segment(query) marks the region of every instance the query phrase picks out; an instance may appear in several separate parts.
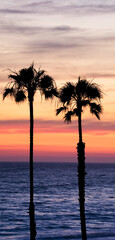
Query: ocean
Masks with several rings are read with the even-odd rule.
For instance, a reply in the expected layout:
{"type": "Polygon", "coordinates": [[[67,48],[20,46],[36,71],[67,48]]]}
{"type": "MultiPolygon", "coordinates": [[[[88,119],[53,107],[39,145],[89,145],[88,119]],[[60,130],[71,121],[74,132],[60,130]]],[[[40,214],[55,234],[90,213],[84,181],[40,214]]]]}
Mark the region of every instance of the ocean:
{"type": "MultiPolygon", "coordinates": [[[[36,240],[62,240],[66,239],[73,240],[81,240],[80,227],[80,218],[79,213],[78,192],[77,169],[77,163],[34,163],[34,192],[35,214],[37,230],[37,235],[36,240]]],[[[28,213],[29,205],[29,163],[15,163],[0,163],[0,240],[29,240],[29,217],[28,213]]],[[[89,240],[115,240],[115,164],[92,164],[86,163],[86,169],[87,173],[86,178],[86,212],[87,234],[89,240]]]]}

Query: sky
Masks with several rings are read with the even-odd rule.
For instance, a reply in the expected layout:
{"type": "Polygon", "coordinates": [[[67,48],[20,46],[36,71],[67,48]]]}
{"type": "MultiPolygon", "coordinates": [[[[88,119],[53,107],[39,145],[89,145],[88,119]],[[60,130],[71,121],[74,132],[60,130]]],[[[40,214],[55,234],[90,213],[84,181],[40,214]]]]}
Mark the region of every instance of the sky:
{"type": "MultiPolygon", "coordinates": [[[[87,108],[82,115],[83,125],[83,140],[86,144],[86,162],[115,162],[115,23],[115,0],[80,0],[82,1],[74,0],[34,0],[23,0],[18,1],[14,0],[3,0],[0,6],[0,73],[0,122],[0,161],[28,161],[29,153],[29,111],[28,102],[21,104],[17,104],[8,97],[3,103],[2,97],[3,91],[9,80],[8,75],[11,69],[17,71],[25,67],[29,67],[33,61],[36,69],[43,69],[54,78],[58,88],[62,87],[65,82],[76,82],[79,76],[95,82],[100,85],[104,93],[102,101],[103,109],[103,113],[100,121],[90,114],[87,108]]],[[[76,162],[76,149],[78,138],[77,119],[73,119],[72,124],[65,124],[63,120],[63,115],[56,116],[55,108],[59,107],[59,103],[56,99],[53,101],[45,101],[38,92],[35,97],[34,106],[34,117],[35,121],[34,128],[34,161],[72,161],[76,162]]]]}

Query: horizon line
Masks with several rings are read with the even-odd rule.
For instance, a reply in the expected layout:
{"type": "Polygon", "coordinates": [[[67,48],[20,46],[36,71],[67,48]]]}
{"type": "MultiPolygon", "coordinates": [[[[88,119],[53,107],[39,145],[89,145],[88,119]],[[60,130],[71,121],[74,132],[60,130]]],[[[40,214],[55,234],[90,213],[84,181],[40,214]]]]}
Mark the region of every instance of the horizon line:
{"type": "MultiPolygon", "coordinates": [[[[64,161],[66,162],[62,161],[55,161],[57,162],[49,161],[35,161],[32,163],[55,163],[53,164],[58,163],[73,163],[78,164],[78,161],[74,162],[76,161],[64,161]]],[[[0,161],[0,163],[29,163],[29,161],[0,161]]],[[[86,162],[86,164],[115,164],[115,162],[86,162]]]]}

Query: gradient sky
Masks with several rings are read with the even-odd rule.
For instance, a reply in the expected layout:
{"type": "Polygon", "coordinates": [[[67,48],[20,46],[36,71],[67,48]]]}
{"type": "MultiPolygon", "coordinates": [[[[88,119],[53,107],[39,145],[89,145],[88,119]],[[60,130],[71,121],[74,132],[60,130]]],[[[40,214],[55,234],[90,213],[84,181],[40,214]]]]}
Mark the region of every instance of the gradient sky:
{"type": "MultiPolygon", "coordinates": [[[[104,97],[102,101],[104,111],[99,122],[95,117],[90,115],[87,108],[83,115],[83,139],[86,144],[86,160],[92,162],[115,162],[115,23],[115,0],[80,0],[68,0],[64,1],[60,0],[22,0],[18,1],[12,0],[5,0],[1,2],[0,9],[1,18],[0,29],[0,94],[0,136],[0,161],[19,161],[28,160],[29,151],[29,111],[28,102],[21,104],[16,104],[8,98],[3,102],[2,97],[3,90],[8,81],[9,68],[17,71],[23,67],[27,67],[34,61],[36,69],[40,67],[48,72],[56,81],[58,88],[68,81],[75,82],[79,75],[95,82],[101,86],[104,93],[104,97]]],[[[52,101],[45,102],[37,92],[35,99],[34,108],[35,125],[34,144],[34,155],[35,161],[76,161],[76,146],[78,141],[77,122],[76,118],[69,126],[63,122],[63,115],[55,117],[55,108],[59,106],[57,101],[51,102],[52,101]]]]}

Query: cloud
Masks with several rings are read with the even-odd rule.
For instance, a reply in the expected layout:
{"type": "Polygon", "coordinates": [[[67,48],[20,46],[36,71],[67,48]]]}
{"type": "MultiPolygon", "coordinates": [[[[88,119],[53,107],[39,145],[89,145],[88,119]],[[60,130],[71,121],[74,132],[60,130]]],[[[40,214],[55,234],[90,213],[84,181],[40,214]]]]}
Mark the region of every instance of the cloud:
{"type": "MultiPolygon", "coordinates": [[[[71,31],[66,32],[67,31],[63,32],[59,31],[62,33],[56,35],[55,32],[45,32],[49,34],[42,34],[43,32],[41,33],[39,38],[30,38],[30,41],[28,41],[23,50],[27,53],[37,53],[41,52],[57,54],[61,56],[63,54],[65,55],[63,56],[68,56],[73,58],[73,54],[77,56],[80,54],[81,58],[83,57],[85,59],[87,56],[89,59],[89,51],[92,58],[99,56],[99,52],[100,48],[103,55],[104,57],[107,51],[108,54],[108,49],[110,53],[113,48],[112,44],[110,46],[111,40],[111,36],[108,41],[108,46],[106,40],[103,36],[90,35],[87,30],[87,33],[84,29],[84,33],[80,34],[81,33],[77,30],[75,31],[73,35],[71,31]],[[69,33],[65,35],[65,32],[69,33]],[[52,35],[53,33],[53,37],[52,39],[52,35]],[[92,53],[94,53],[93,55],[92,57],[92,53]]],[[[105,73],[100,75],[99,77],[105,77],[105,73]]],[[[95,73],[96,74],[92,76],[97,78],[98,74],[95,73]]],[[[114,76],[113,74],[112,77],[114,76]]]]}
{"type": "Polygon", "coordinates": [[[85,2],[80,1],[80,4],[79,2],[67,0],[66,2],[57,0],[53,1],[55,0],[49,1],[51,0],[46,1],[42,0],[44,1],[38,1],[32,2],[25,4],[25,2],[22,2],[18,3],[18,8],[14,3],[14,6],[5,6],[5,4],[3,4],[4,7],[0,9],[0,13],[12,14],[16,15],[17,14],[29,14],[52,15],[70,15],[72,16],[77,14],[78,15],[83,15],[106,14],[110,14],[115,12],[115,5],[114,3],[110,4],[106,3],[105,2],[104,5],[102,0],[98,1],[100,2],[96,1],[93,5],[91,0],[86,4],[83,3],[85,2]]]}
{"type": "MultiPolygon", "coordinates": [[[[44,36],[41,35],[39,39],[38,40],[34,39],[33,39],[29,42],[26,45],[24,51],[29,52],[27,53],[33,52],[37,53],[37,52],[41,51],[46,53],[47,52],[58,54],[62,54],[62,52],[59,52],[59,50],[63,51],[63,53],[69,53],[70,50],[71,55],[73,50],[74,52],[76,48],[80,53],[81,48],[91,47],[91,39],[88,39],[84,36],[76,36],[66,35],[66,37],[63,33],[63,35],[54,35],[54,37],[52,38],[50,38],[50,35],[44,36]]],[[[77,35],[77,32],[76,33],[77,35]]]]}
{"type": "Polygon", "coordinates": [[[23,26],[16,24],[8,24],[4,25],[5,24],[1,25],[0,32],[3,33],[8,32],[12,34],[16,34],[14,33],[21,34],[28,34],[33,35],[31,34],[46,33],[61,33],[64,34],[62,33],[74,32],[72,31],[77,32],[81,32],[85,30],[83,29],[77,28],[66,25],[51,27],[45,26],[47,27],[39,26],[23,26]]]}
{"type": "MultiPolygon", "coordinates": [[[[99,72],[100,73],[96,72],[91,72],[93,73],[86,73],[86,76],[92,78],[115,78],[115,74],[109,73],[105,73],[107,72],[103,73],[99,72]]],[[[114,90],[115,90],[115,89],[114,88],[114,90]]]]}
{"type": "Polygon", "coordinates": [[[44,9],[45,8],[50,5],[50,7],[53,3],[53,1],[52,0],[48,0],[48,1],[43,0],[43,1],[32,2],[28,4],[25,5],[26,9],[27,7],[32,8],[41,7],[41,5],[44,9]]]}
{"type": "MultiPolygon", "coordinates": [[[[72,48],[70,49],[77,47],[78,48],[84,46],[84,44],[78,42],[74,43],[67,41],[69,42],[63,43],[65,42],[50,42],[42,43],[38,46],[41,47],[44,49],[45,48],[52,50],[50,49],[58,49],[56,50],[61,49],[72,48]]],[[[36,46],[34,45],[36,49],[38,45],[36,43],[36,46]]]]}
{"type": "MultiPolygon", "coordinates": [[[[77,119],[72,121],[72,122],[73,123],[69,124],[64,123],[63,119],[61,120],[50,120],[38,119],[40,120],[35,119],[35,132],[37,133],[41,132],[48,133],[48,132],[53,133],[71,133],[76,132],[77,124],[77,119]]],[[[84,119],[83,122],[83,131],[85,132],[89,132],[89,133],[94,130],[95,134],[101,135],[104,135],[115,131],[115,125],[114,121],[100,121],[96,120],[84,119]]],[[[29,133],[29,120],[26,120],[23,119],[19,120],[4,120],[6,121],[0,120],[0,127],[1,125],[0,133],[8,133],[12,134],[17,133],[21,134],[22,133],[29,133]]]]}
{"type": "Polygon", "coordinates": [[[115,122],[113,121],[103,121],[99,120],[101,121],[96,120],[84,119],[83,122],[83,128],[88,131],[90,130],[97,131],[103,131],[108,132],[108,131],[112,132],[110,131],[115,131],[115,122]]]}
{"type": "Polygon", "coordinates": [[[25,10],[11,9],[6,8],[4,9],[0,9],[0,13],[5,14],[12,14],[10,15],[15,14],[15,15],[18,14],[24,14],[29,13],[25,10]]]}
{"type": "MultiPolygon", "coordinates": [[[[111,32],[111,36],[106,29],[106,34],[102,32],[100,36],[96,31],[91,33],[90,31],[83,28],[68,26],[70,25],[57,25],[53,27],[45,26],[47,27],[40,26],[36,26],[22,25],[16,22],[15,24],[8,23],[6,24],[2,24],[0,29],[0,33],[3,35],[4,34],[8,34],[9,38],[10,38],[14,37],[21,48],[16,48],[17,52],[21,54],[33,54],[42,53],[49,54],[49,52],[52,54],[57,54],[58,52],[58,56],[64,54],[62,55],[67,56],[68,55],[73,57],[73,53],[79,55],[84,58],[87,56],[89,57],[89,51],[92,53],[97,54],[101,46],[101,52],[104,52],[105,55],[105,50],[104,46],[105,47],[107,52],[107,49],[112,49],[112,42],[114,45],[115,34],[111,32]],[[107,33],[110,36],[106,37],[107,33]],[[20,38],[20,43],[19,41],[20,38]]],[[[93,74],[88,74],[89,77],[114,77],[114,75],[107,74],[101,73],[91,73],[93,74]]],[[[14,49],[15,43],[12,45],[13,42],[9,41],[9,49],[14,49]]],[[[5,35],[4,37],[7,39],[5,35]]],[[[6,47],[5,50],[6,52],[6,47]]]]}
{"type": "Polygon", "coordinates": [[[104,3],[103,5],[103,1],[100,1],[93,4],[89,2],[88,4],[83,4],[85,3],[81,1],[79,5],[79,3],[75,1],[72,2],[69,0],[65,2],[59,1],[54,0],[56,1],[42,1],[34,2],[30,4],[25,5],[25,8],[29,10],[30,8],[33,12],[37,12],[43,14],[56,14],[54,15],[63,14],[71,15],[75,14],[79,15],[84,14],[82,15],[95,14],[109,13],[114,13],[115,11],[115,4],[108,4],[104,3]]]}
{"type": "MultiPolygon", "coordinates": [[[[115,93],[115,87],[111,88],[108,88],[104,91],[108,92],[112,92],[115,93]]],[[[114,103],[115,105],[115,101],[111,102],[109,102],[109,104],[113,104],[114,103]]]]}

